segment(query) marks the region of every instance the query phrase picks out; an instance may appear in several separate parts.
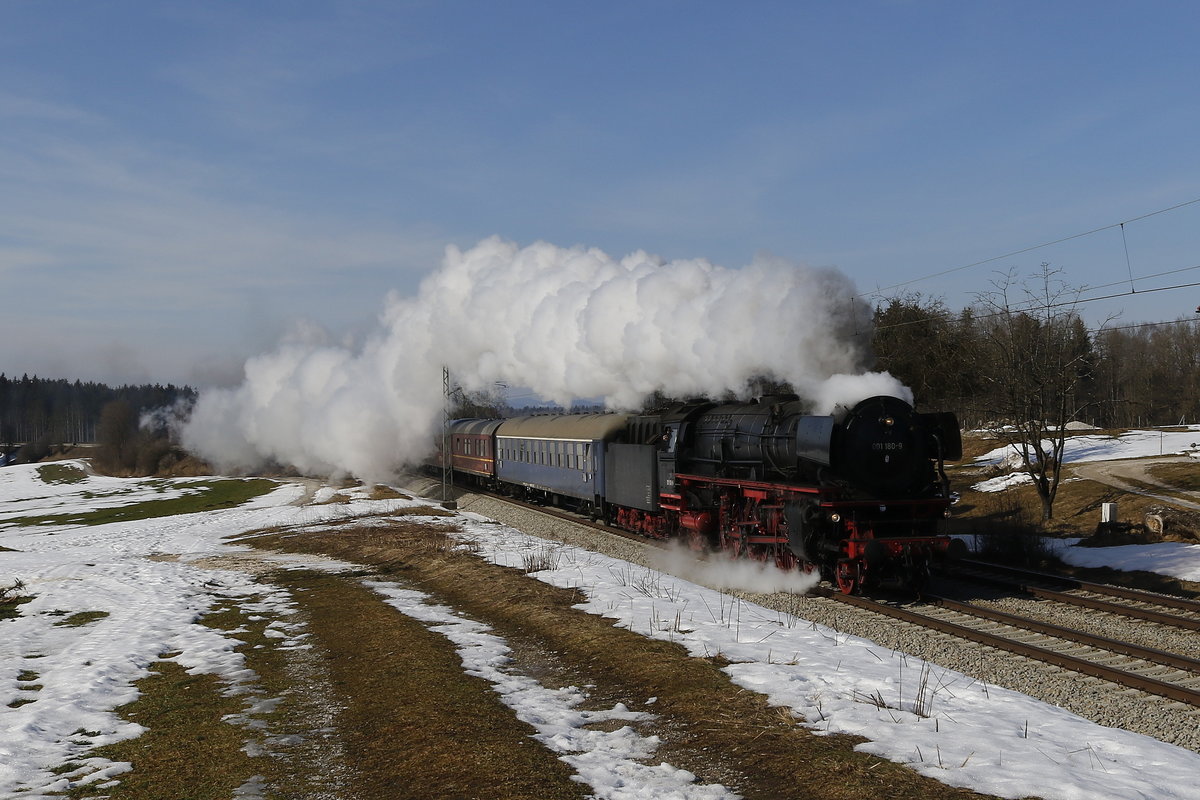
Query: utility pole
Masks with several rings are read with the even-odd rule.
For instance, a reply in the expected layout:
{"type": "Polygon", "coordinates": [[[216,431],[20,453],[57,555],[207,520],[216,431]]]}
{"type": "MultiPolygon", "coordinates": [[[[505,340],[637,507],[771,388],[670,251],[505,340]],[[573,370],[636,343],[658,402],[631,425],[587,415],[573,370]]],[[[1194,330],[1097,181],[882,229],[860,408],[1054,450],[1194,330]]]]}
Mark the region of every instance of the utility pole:
{"type": "Polygon", "coordinates": [[[448,367],[443,366],[443,415],[441,456],[442,476],[442,507],[449,509],[457,508],[457,504],[448,498],[448,490],[452,484],[451,460],[452,456],[449,449],[449,418],[451,394],[451,385],[448,367]]]}

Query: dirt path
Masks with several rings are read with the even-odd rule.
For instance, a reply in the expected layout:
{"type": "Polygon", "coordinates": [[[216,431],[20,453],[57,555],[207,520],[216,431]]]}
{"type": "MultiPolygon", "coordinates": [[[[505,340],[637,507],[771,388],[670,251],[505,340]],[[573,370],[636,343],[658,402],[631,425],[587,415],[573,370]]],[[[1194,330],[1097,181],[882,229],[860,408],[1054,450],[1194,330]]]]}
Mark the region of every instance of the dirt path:
{"type": "Polygon", "coordinates": [[[1105,484],[1127,492],[1151,498],[1168,505],[1190,510],[1200,510],[1200,492],[1188,492],[1169,485],[1152,476],[1153,467],[1175,463],[1197,463],[1195,459],[1179,456],[1164,456],[1166,457],[1109,461],[1087,462],[1072,466],[1073,474],[1077,477],[1105,484]],[[1146,484],[1169,490],[1172,494],[1164,494],[1147,491],[1146,484]],[[1190,500],[1183,497],[1196,498],[1190,500]]]}
{"type": "MultiPolygon", "coordinates": [[[[513,668],[548,687],[587,686],[588,702],[599,709],[620,701],[631,708],[653,708],[655,720],[636,724],[639,733],[662,740],[651,759],[693,772],[702,783],[720,783],[747,798],[964,798],[978,795],[939,783],[896,764],[855,750],[856,737],[814,735],[783,709],[770,707],[762,696],[735,686],[721,670],[722,660],[689,657],[681,647],[641,636],[572,607],[579,599],[569,590],[553,587],[439,543],[428,525],[347,528],[298,537],[256,537],[255,546],[319,553],[366,565],[371,573],[415,587],[471,619],[483,622],[512,646],[513,668]]],[[[328,671],[328,686],[309,691],[332,691],[340,709],[333,727],[347,761],[346,781],[357,797],[569,797],[587,794],[587,787],[571,777],[571,769],[531,738],[532,729],[501,704],[483,680],[466,675],[449,642],[386,606],[352,575],[323,576],[284,572],[271,576],[271,582],[289,587],[302,608],[313,647],[328,671]]]]}

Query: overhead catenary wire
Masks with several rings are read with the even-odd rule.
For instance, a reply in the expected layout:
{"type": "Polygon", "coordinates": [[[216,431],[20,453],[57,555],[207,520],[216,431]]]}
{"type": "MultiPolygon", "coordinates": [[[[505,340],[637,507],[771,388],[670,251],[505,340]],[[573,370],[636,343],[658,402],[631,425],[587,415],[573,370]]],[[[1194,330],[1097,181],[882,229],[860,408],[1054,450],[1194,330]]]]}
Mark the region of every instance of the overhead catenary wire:
{"type": "Polygon", "coordinates": [[[1126,263],[1130,286],[1131,293],[1136,293],[1129,251],[1128,244],[1125,232],[1125,223],[1121,223],[1120,228],[1126,263]]]}
{"type": "MultiPolygon", "coordinates": [[[[1106,295],[1049,303],[1031,303],[1015,308],[1009,308],[975,314],[974,319],[984,319],[1031,310],[1051,310],[1082,305],[1103,300],[1108,300],[1133,295],[1200,287],[1200,282],[1187,283],[1139,290],[1130,290],[1106,295]]],[[[1131,329],[1149,326],[1200,322],[1198,318],[1183,318],[1175,320],[1140,323],[1124,326],[1103,326],[1087,329],[1093,333],[1131,329]]],[[[874,327],[873,332],[883,331],[922,323],[934,319],[934,314],[874,327]]],[[[1200,269],[1199,265],[1159,273],[1158,275],[1174,274],[1196,269],[1200,269]]],[[[1107,284],[1111,286],[1119,284],[1107,284]]]]}
{"type": "MultiPolygon", "coordinates": [[[[1136,282],[1200,269],[1200,264],[1155,273],[1135,278],[1125,230],[1126,225],[1200,203],[1200,197],[1117,222],[974,262],[855,295],[851,299],[878,298],[885,292],[928,280],[1092,235],[1115,228],[1120,230],[1127,269],[1129,290],[1098,296],[1083,297],[1084,293],[1102,290],[1124,284],[1126,279],[1097,286],[1079,288],[1074,299],[1059,303],[1028,303],[1016,311],[1040,309],[1049,310],[1134,295],[1198,287],[1200,282],[1184,283],[1138,290],[1136,282]]],[[[1181,318],[1177,320],[1136,324],[1118,327],[1105,325],[1095,328],[1088,328],[1090,332],[1125,330],[1151,326],[1195,322],[1194,319],[1181,318]]],[[[885,330],[921,323],[933,319],[934,314],[923,317],[874,327],[873,331],[885,330]]],[[[1012,309],[1005,309],[977,314],[975,318],[987,318],[1012,313],[1012,309]]],[[[860,335],[855,318],[855,336],[860,335]]],[[[1200,305],[1195,313],[1200,314],[1200,305]]]]}
{"type": "MultiPolygon", "coordinates": [[[[1120,228],[1123,234],[1125,225],[1147,219],[1200,203],[1200,197],[1124,220],[1049,241],[944,270],[891,285],[855,295],[855,299],[880,296],[884,293],[924,281],[967,270],[973,268],[1085,237],[1116,228],[1120,228]]],[[[1126,246],[1126,254],[1128,260],[1128,250],[1126,246]]]]}

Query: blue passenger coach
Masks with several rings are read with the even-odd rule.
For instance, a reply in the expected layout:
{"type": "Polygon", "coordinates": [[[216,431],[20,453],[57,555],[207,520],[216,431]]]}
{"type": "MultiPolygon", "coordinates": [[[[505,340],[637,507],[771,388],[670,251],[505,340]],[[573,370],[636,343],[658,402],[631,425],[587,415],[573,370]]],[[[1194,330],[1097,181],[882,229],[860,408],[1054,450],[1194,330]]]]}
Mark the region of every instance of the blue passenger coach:
{"type": "Polygon", "coordinates": [[[624,431],[629,414],[588,414],[584,415],[546,415],[505,420],[496,430],[496,477],[501,482],[519,485],[534,493],[561,495],[578,499],[584,507],[593,510],[600,508],[604,495],[605,480],[604,471],[606,445],[624,431]]]}

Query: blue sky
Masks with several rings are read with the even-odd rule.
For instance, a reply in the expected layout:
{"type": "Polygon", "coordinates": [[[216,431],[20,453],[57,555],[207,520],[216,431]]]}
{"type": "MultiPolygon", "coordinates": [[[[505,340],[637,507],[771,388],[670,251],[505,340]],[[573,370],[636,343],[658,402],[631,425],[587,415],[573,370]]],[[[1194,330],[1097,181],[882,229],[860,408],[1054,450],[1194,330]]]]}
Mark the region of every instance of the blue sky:
{"type": "MultiPolygon", "coordinates": [[[[795,262],[840,268],[864,291],[898,284],[1199,199],[1200,7],[1191,3],[747,2],[67,2],[0,0],[0,372],[111,381],[224,382],[301,318],[348,337],[369,330],[389,290],[411,295],[450,243],[466,248],[487,236],[595,247],[617,256],[637,250],[737,267],[764,251],[795,262]]],[[[962,306],[1010,266],[1025,274],[1049,260],[1072,285],[1101,285],[1200,264],[1200,203],[1117,228],[903,287],[962,306]]],[[[1121,311],[1123,322],[1170,320],[1195,311],[1200,288],[1088,305],[1090,320],[1121,311]]],[[[1138,289],[1200,281],[1200,269],[1134,284],[1138,289]]]]}

